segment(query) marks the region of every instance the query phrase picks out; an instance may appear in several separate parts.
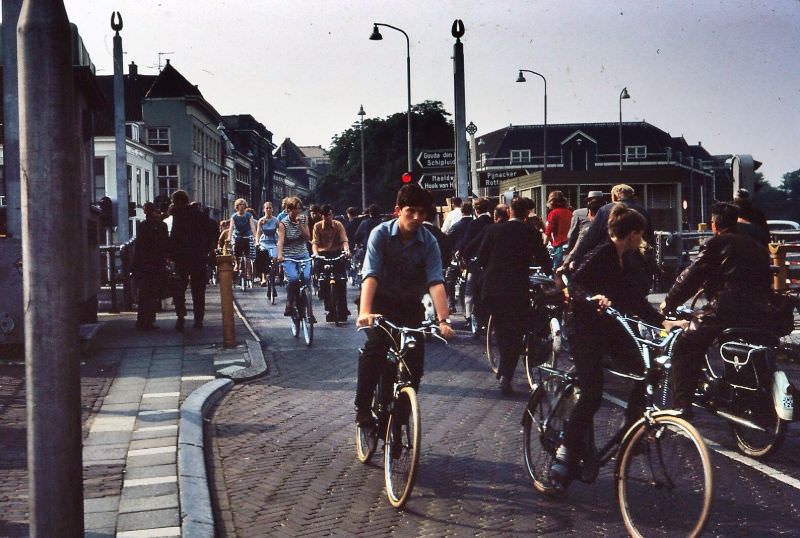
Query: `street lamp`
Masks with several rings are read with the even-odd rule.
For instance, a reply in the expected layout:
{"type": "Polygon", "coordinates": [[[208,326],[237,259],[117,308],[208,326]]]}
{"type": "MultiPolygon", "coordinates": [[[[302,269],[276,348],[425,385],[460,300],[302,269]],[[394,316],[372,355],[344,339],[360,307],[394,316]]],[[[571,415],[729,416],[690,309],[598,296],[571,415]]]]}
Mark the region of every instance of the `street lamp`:
{"type": "Polygon", "coordinates": [[[527,82],[522,72],[525,72],[539,76],[544,81],[544,119],[543,142],[543,169],[547,170],[547,158],[546,154],[547,150],[547,85],[546,78],[540,73],[530,70],[520,69],[516,82],[527,82]]]}
{"type": "Polygon", "coordinates": [[[621,92],[619,98],[619,170],[622,170],[623,155],[622,136],[622,100],[631,98],[626,87],[624,87],[621,92]]]}
{"type": "Polygon", "coordinates": [[[407,168],[409,173],[412,172],[412,138],[411,115],[411,94],[410,71],[410,41],[407,33],[401,29],[391,25],[382,23],[374,23],[373,31],[369,39],[372,40],[382,40],[383,38],[378,28],[380,26],[387,27],[400,32],[405,36],[407,47],[407,122],[408,126],[407,145],[407,168]]]}
{"type": "Polygon", "coordinates": [[[361,197],[362,201],[361,208],[363,210],[366,206],[365,183],[365,165],[364,142],[364,133],[363,124],[365,113],[362,103],[357,114],[360,116],[360,127],[361,149],[361,197]]]}

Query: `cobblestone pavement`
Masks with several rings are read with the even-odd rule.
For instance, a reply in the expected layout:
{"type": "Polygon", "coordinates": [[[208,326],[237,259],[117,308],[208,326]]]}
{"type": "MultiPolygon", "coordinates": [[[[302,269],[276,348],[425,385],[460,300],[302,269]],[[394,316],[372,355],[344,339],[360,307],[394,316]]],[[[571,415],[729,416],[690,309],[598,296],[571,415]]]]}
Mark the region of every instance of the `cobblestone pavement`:
{"type": "MultiPolygon", "coordinates": [[[[391,508],[383,493],[382,458],[367,466],[358,462],[354,454],[353,404],[357,350],[364,338],[350,325],[338,328],[320,322],[311,350],[290,335],[288,319],[282,316],[283,304],[268,307],[259,289],[237,294],[238,303],[265,343],[271,375],[249,384],[236,387],[219,405],[207,433],[213,435],[211,486],[214,492],[219,532],[226,536],[366,535],[371,536],[526,536],[624,536],[613,490],[612,470],[606,467],[593,485],[574,484],[565,498],[552,500],[538,496],[531,486],[522,462],[521,416],[528,394],[524,376],[517,376],[514,396],[502,398],[484,360],[481,345],[462,331],[450,345],[429,343],[420,397],[423,434],[419,475],[411,498],[403,512],[391,508]]],[[[714,452],[712,458],[715,469],[716,495],[707,535],[728,536],[795,535],[800,527],[800,463],[797,458],[800,441],[795,427],[782,450],[767,464],[775,472],[787,472],[789,485],[714,452]]],[[[702,433],[729,450],[734,446],[726,425],[716,419],[702,417],[698,422],[702,433]]],[[[620,409],[606,402],[596,420],[608,423],[621,417],[620,409]]],[[[316,316],[322,318],[321,305],[317,305],[316,316]]]]}

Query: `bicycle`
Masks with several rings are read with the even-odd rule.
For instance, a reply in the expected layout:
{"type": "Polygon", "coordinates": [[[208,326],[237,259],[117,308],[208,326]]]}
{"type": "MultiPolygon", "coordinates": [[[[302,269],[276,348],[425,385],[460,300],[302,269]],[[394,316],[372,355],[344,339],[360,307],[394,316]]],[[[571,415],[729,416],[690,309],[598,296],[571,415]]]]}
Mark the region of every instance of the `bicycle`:
{"type": "MultiPolygon", "coordinates": [[[[699,536],[708,520],[713,494],[713,472],[707,447],[697,430],[675,411],[667,409],[672,346],[682,330],[678,329],[664,335],[663,330],[626,316],[609,307],[605,313],[621,324],[626,334],[634,341],[643,361],[644,371],[641,375],[609,370],[612,374],[645,383],[645,409],[642,416],[631,425],[624,425],[598,450],[595,445],[594,428],[590,428],[586,436],[579,480],[589,483],[595,481],[601,467],[616,458],[614,476],[615,488],[624,525],[632,537],[675,529],[680,535],[699,536]],[[677,521],[665,522],[671,515],[677,521]]],[[[524,463],[535,489],[546,495],[558,495],[564,489],[550,478],[550,468],[555,460],[556,451],[563,441],[565,428],[580,394],[572,372],[542,365],[537,368],[537,382],[522,418],[524,463]]]]}
{"type": "MultiPolygon", "coordinates": [[[[253,287],[253,266],[252,261],[248,255],[249,249],[245,252],[239,252],[236,258],[236,278],[235,282],[241,289],[243,291],[253,287]]],[[[252,242],[252,238],[248,240],[252,242]]]]}
{"type": "Polygon", "coordinates": [[[350,282],[351,286],[357,289],[361,289],[361,279],[360,275],[365,253],[364,248],[359,246],[353,250],[350,262],[349,273],[350,282]]]}
{"type": "Polygon", "coordinates": [[[316,276],[321,297],[324,301],[327,293],[327,303],[330,308],[329,314],[337,327],[344,322],[344,315],[347,310],[346,305],[346,294],[347,278],[346,274],[337,272],[337,263],[346,257],[344,253],[332,258],[318,255],[311,257],[318,261],[316,276]]]}
{"type": "Polygon", "coordinates": [[[276,302],[277,297],[276,282],[276,270],[278,265],[275,257],[269,255],[267,251],[266,272],[267,301],[274,305],[276,302]]]}
{"type": "MultiPolygon", "coordinates": [[[[530,323],[523,337],[522,349],[526,374],[529,385],[533,390],[535,383],[535,373],[538,365],[543,364],[555,369],[562,348],[566,342],[562,329],[562,323],[564,312],[564,295],[551,278],[542,272],[540,267],[529,267],[530,295],[530,323]]],[[[500,354],[492,316],[489,315],[486,325],[486,356],[493,373],[497,374],[500,360],[500,354]]]]}
{"type": "Polygon", "coordinates": [[[405,361],[406,354],[417,345],[416,334],[432,336],[445,341],[437,332],[436,326],[425,322],[418,328],[400,327],[379,316],[373,326],[385,330],[392,342],[386,356],[386,367],[376,385],[372,406],[374,424],[368,427],[356,426],[355,440],[357,460],[368,464],[376,449],[379,436],[384,438],[384,475],[387,497],[393,508],[403,508],[413,489],[420,452],[421,436],[420,410],[416,392],[412,385],[410,371],[405,361]]]}
{"type": "Polygon", "coordinates": [[[291,334],[297,339],[302,331],[302,333],[306,344],[309,348],[312,344],[314,335],[314,323],[311,312],[310,307],[312,299],[304,273],[305,266],[310,263],[311,258],[301,259],[283,258],[287,261],[293,262],[299,265],[298,272],[299,286],[294,298],[291,319],[291,334]]]}

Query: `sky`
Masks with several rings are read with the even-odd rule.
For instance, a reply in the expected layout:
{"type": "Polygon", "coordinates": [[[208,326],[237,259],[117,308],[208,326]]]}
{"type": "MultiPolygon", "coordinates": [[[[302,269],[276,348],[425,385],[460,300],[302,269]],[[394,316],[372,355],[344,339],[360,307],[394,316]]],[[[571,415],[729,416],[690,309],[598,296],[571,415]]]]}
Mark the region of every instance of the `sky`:
{"type": "Polygon", "coordinates": [[[382,27],[383,41],[369,41],[373,21],[401,27],[410,37],[412,103],[439,99],[452,114],[454,99],[451,25],[455,19],[463,19],[466,87],[466,120],[477,124],[478,136],[510,125],[543,124],[543,84],[540,78],[529,75],[527,83],[515,83],[518,68],[535,70],[547,78],[548,123],[619,122],[619,92],[626,86],[632,98],[622,102],[623,121],[646,121],[677,137],[683,135],[691,145],[700,142],[712,154],[751,153],[769,182],[779,184],[783,174],[800,168],[800,4],[797,0],[656,1],[560,0],[405,0],[65,0],[67,13],[78,28],[100,75],[113,73],[111,11],[122,13],[125,65],[135,60],[141,73],[157,73],[159,51],[186,77],[221,114],[251,114],[273,132],[276,144],[289,136],[296,144],[329,147],[333,136],[352,126],[362,103],[368,117],[383,117],[406,110],[406,44],[402,33],[382,27]]]}

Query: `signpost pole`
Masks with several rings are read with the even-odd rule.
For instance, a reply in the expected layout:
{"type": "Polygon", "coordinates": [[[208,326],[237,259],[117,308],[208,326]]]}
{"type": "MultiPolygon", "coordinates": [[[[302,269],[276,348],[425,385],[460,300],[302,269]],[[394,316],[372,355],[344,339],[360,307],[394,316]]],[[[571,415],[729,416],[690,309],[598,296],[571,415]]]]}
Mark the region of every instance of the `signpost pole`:
{"type": "Polygon", "coordinates": [[[452,26],[451,33],[456,39],[453,56],[454,68],[455,111],[454,116],[455,144],[455,153],[456,157],[455,168],[456,183],[455,187],[457,196],[464,198],[469,197],[469,185],[467,151],[465,109],[464,52],[460,39],[464,34],[464,23],[460,20],[455,20],[452,26]]]}

